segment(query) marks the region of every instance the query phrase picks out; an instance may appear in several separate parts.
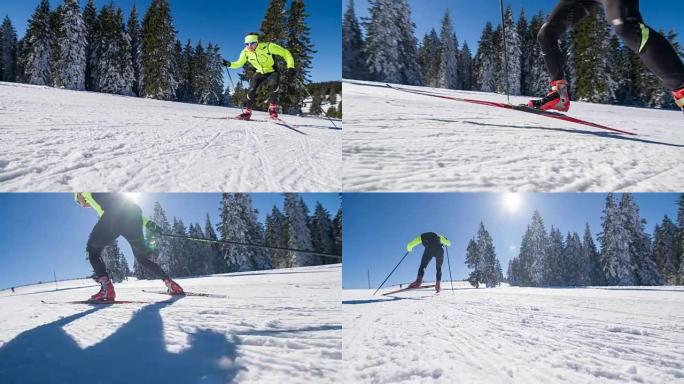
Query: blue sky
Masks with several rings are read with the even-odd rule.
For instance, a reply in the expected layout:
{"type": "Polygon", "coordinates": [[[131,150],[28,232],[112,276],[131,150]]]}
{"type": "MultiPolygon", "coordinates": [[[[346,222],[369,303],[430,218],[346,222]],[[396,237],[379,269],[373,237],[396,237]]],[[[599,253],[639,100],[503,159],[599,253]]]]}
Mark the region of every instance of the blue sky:
{"type": "MultiPolygon", "coordinates": [[[[606,194],[580,193],[556,193],[520,194],[520,207],[516,210],[509,209],[512,205],[504,204],[504,194],[487,193],[391,194],[344,194],[343,269],[343,288],[368,288],[366,271],[370,270],[371,286],[375,289],[405,254],[405,245],[416,236],[424,232],[433,231],[448,237],[452,242],[449,252],[454,279],[463,279],[470,273],[463,262],[468,240],[475,236],[481,220],[493,238],[497,254],[505,274],[510,258],[517,256],[519,244],[535,209],[539,210],[548,231],[552,225],[560,229],[564,236],[570,231],[582,234],[587,221],[595,238],[600,231],[600,219],[605,202],[606,194]]],[[[647,222],[647,232],[652,233],[655,224],[660,222],[666,213],[674,220],[677,213],[678,194],[651,194],[634,194],[642,216],[647,222]]],[[[423,246],[417,246],[408,256],[390,279],[387,285],[414,281],[423,250],[423,246]]],[[[426,271],[425,280],[435,280],[434,259],[426,271]]],[[[443,267],[443,279],[449,279],[446,260],[443,267]]]]}
{"type": "MultiPolygon", "coordinates": [[[[74,201],[74,195],[70,193],[40,193],[36,194],[14,193],[2,193],[0,199],[0,289],[33,282],[51,280],[54,269],[58,279],[90,275],[92,271],[89,263],[85,258],[85,247],[90,231],[99,218],[94,210],[81,208],[74,201]]],[[[174,216],[182,219],[186,226],[191,222],[198,222],[204,228],[205,216],[208,212],[214,226],[219,220],[219,209],[221,194],[179,194],[169,193],[167,194],[139,194],[139,203],[145,215],[151,216],[155,202],[159,201],[165,210],[170,222],[174,216]]],[[[276,193],[257,193],[251,195],[254,208],[259,209],[259,219],[262,223],[274,204],[282,211],[284,195],[276,193]]],[[[313,213],[316,201],[320,201],[334,217],[341,203],[337,193],[320,194],[306,193],[301,195],[313,213]]],[[[127,258],[130,267],[134,266],[130,247],[124,238],[119,238],[119,244],[127,258]]]]}
{"type": "MultiPolygon", "coordinates": [[[[199,2],[187,0],[170,0],[173,19],[178,36],[183,43],[190,39],[196,44],[198,40],[202,40],[204,47],[209,41],[220,44],[222,55],[228,60],[236,60],[243,47],[243,36],[249,32],[258,31],[266,11],[269,0],[238,1],[234,0],[203,0],[199,2]]],[[[312,81],[341,80],[341,23],[340,0],[305,0],[309,16],[307,20],[311,29],[311,38],[317,52],[314,56],[311,74],[312,81]]],[[[38,4],[38,0],[1,0],[0,5],[0,17],[9,16],[16,28],[20,37],[24,35],[27,22],[38,4]]],[[[136,3],[140,21],[151,0],[113,0],[114,4],[122,8],[127,19],[132,6],[136,3]]],[[[95,0],[95,4],[99,8],[110,3],[110,0],[95,0]]],[[[62,0],[50,0],[50,5],[54,9],[62,0]]],[[[85,6],[86,0],[79,0],[80,5],[85,6]]]]}
{"type": "MultiPolygon", "coordinates": [[[[422,42],[422,37],[433,28],[439,33],[444,12],[449,9],[456,34],[461,45],[465,39],[474,55],[484,25],[489,21],[496,25],[500,23],[499,0],[483,0],[479,1],[465,0],[409,0],[411,7],[413,20],[416,25],[416,35],[422,42]]],[[[649,0],[641,2],[641,13],[648,25],[657,30],[662,28],[666,31],[673,29],[680,32],[679,41],[684,43],[684,31],[682,27],[682,7],[681,0],[649,0]]],[[[505,0],[505,6],[511,5],[517,21],[517,18],[522,8],[526,10],[528,22],[532,15],[541,10],[548,14],[558,2],[558,0],[505,0]]],[[[367,16],[369,0],[354,0],[357,16],[367,16]]],[[[343,0],[343,6],[346,11],[350,0],[343,0]]]]}

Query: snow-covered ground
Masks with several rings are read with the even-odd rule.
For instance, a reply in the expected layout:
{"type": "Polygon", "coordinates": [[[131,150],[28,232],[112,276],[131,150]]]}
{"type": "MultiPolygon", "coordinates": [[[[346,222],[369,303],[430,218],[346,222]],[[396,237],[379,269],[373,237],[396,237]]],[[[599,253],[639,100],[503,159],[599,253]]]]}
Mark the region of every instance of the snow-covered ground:
{"type": "MultiPolygon", "coordinates": [[[[0,82],[0,191],[48,191],[99,190],[147,192],[201,191],[270,192],[339,191],[341,187],[341,159],[342,131],[333,129],[328,120],[282,115],[283,120],[295,125],[295,131],[271,122],[248,122],[194,117],[213,117],[234,116],[240,113],[240,109],[187,104],[0,82]]],[[[266,113],[256,112],[254,118],[265,119],[266,113]]]]}
{"type": "Polygon", "coordinates": [[[93,306],[78,304],[42,304],[41,300],[58,303],[85,299],[98,290],[91,280],[60,282],[56,292],[54,283],[18,288],[14,294],[6,290],[0,293],[0,384],[33,383],[272,383],[338,383],[341,377],[342,341],[340,298],[341,266],[328,266],[220,275],[177,280],[186,290],[226,295],[227,298],[186,297],[168,300],[168,296],[142,292],[142,289],[162,290],[161,281],[132,281],[116,285],[118,300],[150,301],[150,304],[123,304],[111,306],[93,306]]]}
{"type": "MultiPolygon", "coordinates": [[[[516,111],[459,102],[393,90],[378,83],[344,81],[343,88],[345,100],[345,130],[343,148],[344,171],[343,184],[347,191],[591,191],[684,191],[684,119],[681,112],[594,104],[577,102],[572,105],[571,116],[624,130],[634,131],[639,136],[625,136],[598,129],[516,111]]],[[[456,97],[502,102],[507,102],[504,95],[414,87],[456,97]]],[[[511,103],[518,104],[526,102],[527,97],[511,97],[511,103]]]]}
{"type": "Polygon", "coordinates": [[[684,287],[645,287],[554,289],[508,287],[478,290],[459,286],[452,292],[447,281],[439,295],[428,289],[412,291],[391,296],[372,296],[373,290],[343,290],[343,351],[345,363],[345,382],[364,383],[597,383],[684,383],[684,287]]]}

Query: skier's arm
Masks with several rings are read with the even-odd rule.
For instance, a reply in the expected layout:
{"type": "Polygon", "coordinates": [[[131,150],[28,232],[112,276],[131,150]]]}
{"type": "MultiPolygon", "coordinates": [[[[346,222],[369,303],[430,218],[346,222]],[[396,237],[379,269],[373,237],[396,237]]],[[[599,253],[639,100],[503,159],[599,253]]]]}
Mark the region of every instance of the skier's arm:
{"type": "Polygon", "coordinates": [[[446,246],[451,246],[451,244],[450,240],[445,237],[441,235],[439,235],[440,241],[440,243],[446,246]]]}
{"type": "Polygon", "coordinates": [[[411,252],[413,248],[419,244],[423,243],[422,242],[421,236],[419,235],[406,245],[406,248],[407,252],[411,252]]]}
{"type": "Polygon", "coordinates": [[[280,56],[285,59],[287,65],[287,69],[293,69],[295,66],[295,62],[293,57],[290,51],[285,48],[278,45],[274,43],[270,43],[269,47],[269,51],[273,54],[280,56]]]}
{"type": "Polygon", "coordinates": [[[229,65],[226,65],[231,69],[235,69],[243,67],[244,65],[247,61],[247,57],[244,49],[243,49],[238,60],[238,61],[233,62],[229,62],[229,65]]]}

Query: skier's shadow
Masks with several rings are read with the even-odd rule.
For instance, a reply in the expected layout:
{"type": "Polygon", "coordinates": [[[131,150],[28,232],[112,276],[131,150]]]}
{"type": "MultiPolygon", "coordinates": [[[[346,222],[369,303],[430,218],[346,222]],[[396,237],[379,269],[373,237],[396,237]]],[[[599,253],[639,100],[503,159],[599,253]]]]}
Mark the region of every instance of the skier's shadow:
{"type": "Polygon", "coordinates": [[[66,325],[104,308],[99,306],[23,332],[0,348],[0,383],[6,384],[25,383],[192,383],[230,383],[242,368],[234,363],[237,354],[235,343],[228,340],[223,334],[207,330],[200,330],[189,336],[189,347],[180,353],[167,352],[160,310],[172,304],[175,299],[157,304],[149,305],[135,313],[131,319],[113,334],[93,346],[82,348],[62,329],[66,325]]]}

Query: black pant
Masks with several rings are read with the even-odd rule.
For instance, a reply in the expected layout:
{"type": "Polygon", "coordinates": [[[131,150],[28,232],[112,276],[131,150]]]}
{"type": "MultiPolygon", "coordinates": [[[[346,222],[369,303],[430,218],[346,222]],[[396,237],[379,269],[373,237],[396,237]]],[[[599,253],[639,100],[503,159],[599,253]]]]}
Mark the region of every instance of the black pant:
{"type": "Polygon", "coordinates": [[[266,74],[257,73],[251,78],[245,107],[252,109],[254,105],[254,101],[256,97],[256,92],[259,86],[265,81],[267,81],[269,92],[269,103],[274,104],[278,104],[278,97],[280,77],[278,72],[276,71],[266,74]]]}
{"type": "Polygon", "coordinates": [[[435,257],[436,261],[436,280],[441,281],[442,272],[441,269],[443,263],[444,257],[444,251],[441,246],[434,248],[425,248],[421,259],[421,263],[418,272],[418,278],[422,280],[425,270],[425,269],[432,258],[435,257]]]}
{"type": "Polygon", "coordinates": [[[608,21],[613,26],[616,33],[628,48],[638,54],[643,64],[659,77],[670,90],[678,89],[684,86],[684,65],[672,46],[661,34],[644,25],[639,8],[639,0],[560,0],[539,32],[538,37],[548,70],[552,80],[559,80],[564,78],[563,71],[563,60],[559,44],[559,40],[566,31],[573,27],[592,12],[595,7],[603,3],[608,21]],[[649,36],[642,49],[642,27],[648,30],[649,36]]]}
{"type": "Polygon", "coordinates": [[[148,257],[154,253],[146,246],[143,233],[143,227],[142,212],[139,207],[132,205],[126,205],[117,210],[105,211],[91,232],[87,245],[87,249],[89,260],[98,278],[107,275],[106,267],[102,259],[101,255],[103,248],[122,235],[131,245],[134,256],[139,264],[148,271],[154,275],[162,279],[168,279],[169,277],[160,266],[150,260],[148,257]]]}

